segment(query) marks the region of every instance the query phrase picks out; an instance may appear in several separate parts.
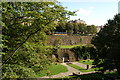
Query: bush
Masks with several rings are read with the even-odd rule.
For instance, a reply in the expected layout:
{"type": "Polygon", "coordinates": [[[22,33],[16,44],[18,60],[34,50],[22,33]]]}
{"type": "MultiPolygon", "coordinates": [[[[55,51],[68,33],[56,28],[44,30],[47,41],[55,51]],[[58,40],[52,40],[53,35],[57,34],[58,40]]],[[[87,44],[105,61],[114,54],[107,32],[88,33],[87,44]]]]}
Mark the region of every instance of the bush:
{"type": "Polygon", "coordinates": [[[72,48],[72,50],[76,55],[77,60],[82,59],[86,59],[84,60],[89,59],[94,59],[96,55],[95,56],[96,50],[96,48],[92,45],[88,46],[90,45],[81,45],[83,46],[79,46],[72,48]]]}
{"type": "Polygon", "coordinates": [[[6,70],[6,71],[7,72],[3,73],[3,77],[1,77],[5,79],[6,78],[22,78],[35,77],[36,73],[35,75],[34,69],[33,71],[32,68],[29,68],[22,65],[12,64],[14,65],[8,64],[6,64],[5,66],[4,64],[3,71],[6,70]]]}

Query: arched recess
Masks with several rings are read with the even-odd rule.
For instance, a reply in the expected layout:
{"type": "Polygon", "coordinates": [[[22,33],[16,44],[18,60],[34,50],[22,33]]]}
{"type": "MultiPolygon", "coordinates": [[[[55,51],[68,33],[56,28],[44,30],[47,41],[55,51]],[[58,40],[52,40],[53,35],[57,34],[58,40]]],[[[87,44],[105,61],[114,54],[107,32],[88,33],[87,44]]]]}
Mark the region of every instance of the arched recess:
{"type": "Polygon", "coordinates": [[[69,57],[68,53],[64,53],[63,56],[63,61],[65,62],[69,62],[69,57]]]}

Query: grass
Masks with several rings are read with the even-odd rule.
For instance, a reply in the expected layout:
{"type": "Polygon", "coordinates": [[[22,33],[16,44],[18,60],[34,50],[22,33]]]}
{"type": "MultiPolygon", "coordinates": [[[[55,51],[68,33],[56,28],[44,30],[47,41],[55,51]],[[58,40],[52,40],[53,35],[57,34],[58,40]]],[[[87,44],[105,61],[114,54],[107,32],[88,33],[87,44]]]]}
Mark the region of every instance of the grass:
{"type": "Polygon", "coordinates": [[[119,76],[116,71],[112,72],[107,72],[104,74],[113,76],[118,77],[119,76]]]}
{"type": "Polygon", "coordinates": [[[95,68],[92,68],[88,70],[85,69],[73,64],[70,64],[68,65],[82,72],[88,72],[95,71],[95,68]]]}
{"type": "MultiPolygon", "coordinates": [[[[60,48],[72,48],[78,46],[82,46],[80,45],[61,45],[60,48]]],[[[45,47],[52,48],[54,47],[50,45],[48,45],[45,47]]],[[[85,45],[84,43],[83,45],[85,45]]]]}
{"type": "Polygon", "coordinates": [[[52,65],[48,67],[48,70],[44,70],[39,72],[37,75],[38,77],[47,76],[49,76],[47,74],[51,75],[55,75],[60,73],[67,72],[68,71],[66,66],[64,66],[60,64],[54,65],[56,64],[52,64],[52,65]]]}
{"type": "Polygon", "coordinates": [[[93,60],[82,60],[78,62],[85,64],[92,65],[92,63],[95,61],[93,60]]]}
{"type": "Polygon", "coordinates": [[[77,46],[81,46],[79,45],[63,45],[59,47],[62,48],[72,48],[77,46]]]}
{"type": "Polygon", "coordinates": [[[105,74],[97,73],[92,73],[80,75],[77,76],[73,75],[68,76],[60,78],[50,79],[47,80],[114,80],[116,79],[111,79],[111,77],[105,75],[109,75],[118,77],[117,72],[106,72],[105,74]]]}
{"type": "Polygon", "coordinates": [[[97,73],[92,73],[80,75],[77,76],[73,75],[68,76],[60,78],[50,79],[47,80],[115,80],[110,78],[112,77],[106,76],[107,75],[116,76],[117,77],[118,76],[116,72],[106,72],[105,74],[97,73]]]}
{"type": "MultiPolygon", "coordinates": [[[[101,73],[89,73],[89,74],[78,75],[79,76],[71,75],[71,76],[63,77],[63,78],[48,79],[48,80],[116,80],[110,77],[107,76],[105,76],[106,74],[101,74],[101,73]]],[[[109,74],[113,74],[113,73],[109,73],[109,74]]],[[[117,79],[116,79],[117,80],[117,79]]]]}
{"type": "MultiPolygon", "coordinates": [[[[89,73],[91,74],[87,74],[76,76],[72,76],[74,75],[62,78],[50,79],[51,80],[104,80],[106,77],[101,74],[97,73],[89,73]]],[[[108,79],[107,78],[107,80],[108,80],[108,79]]]]}
{"type": "Polygon", "coordinates": [[[94,79],[104,79],[105,77],[103,75],[95,73],[91,73],[93,74],[88,74],[80,75],[79,78],[83,80],[84,79],[85,80],[85,79],[89,80],[94,79]]]}

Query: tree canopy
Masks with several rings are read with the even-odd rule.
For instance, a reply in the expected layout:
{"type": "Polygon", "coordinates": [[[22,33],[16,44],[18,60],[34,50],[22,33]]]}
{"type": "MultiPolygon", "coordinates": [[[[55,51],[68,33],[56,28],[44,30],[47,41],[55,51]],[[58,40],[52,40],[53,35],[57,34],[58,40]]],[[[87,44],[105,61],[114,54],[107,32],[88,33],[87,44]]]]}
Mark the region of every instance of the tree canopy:
{"type": "Polygon", "coordinates": [[[118,15],[115,15],[113,19],[107,20],[109,21],[105,24],[107,25],[104,25],[104,29],[103,27],[98,34],[93,38],[92,43],[96,46],[97,50],[95,62],[96,65],[97,63],[97,67],[103,67],[102,71],[104,72],[104,71],[108,70],[112,70],[117,69],[118,74],[120,75],[120,57],[119,59],[120,55],[119,53],[120,51],[120,14],[116,14],[118,15]]]}
{"type": "Polygon", "coordinates": [[[65,8],[61,6],[59,2],[55,1],[56,2],[2,2],[2,26],[3,26],[2,30],[3,34],[2,32],[3,38],[2,36],[3,50],[4,54],[3,55],[3,65],[2,63],[3,71],[3,78],[18,78],[33,77],[36,73],[36,72],[41,70],[47,65],[50,63],[50,59],[46,56],[52,53],[50,49],[45,48],[44,44],[45,46],[46,33],[51,31],[52,30],[56,27],[56,22],[64,21],[70,18],[69,17],[69,16],[74,14],[74,12],[72,12],[65,10],[65,8]]]}
{"type": "Polygon", "coordinates": [[[97,29],[95,25],[88,25],[84,23],[78,22],[71,20],[73,21],[68,21],[64,22],[60,23],[62,22],[59,22],[55,30],[57,32],[67,32],[68,35],[76,34],[83,35],[93,35],[97,33],[97,29]]]}

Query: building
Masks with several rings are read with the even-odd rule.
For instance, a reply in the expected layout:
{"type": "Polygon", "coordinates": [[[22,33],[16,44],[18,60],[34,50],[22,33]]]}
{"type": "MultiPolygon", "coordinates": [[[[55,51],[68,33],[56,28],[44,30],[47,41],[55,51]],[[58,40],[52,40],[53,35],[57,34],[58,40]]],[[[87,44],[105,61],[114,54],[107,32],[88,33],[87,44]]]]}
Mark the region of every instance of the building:
{"type": "Polygon", "coordinates": [[[80,20],[80,18],[77,20],[72,20],[68,22],[80,23],[86,24],[87,23],[83,20],[80,20]]]}
{"type": "Polygon", "coordinates": [[[103,27],[104,26],[96,26],[97,30],[98,33],[103,27]]]}
{"type": "Polygon", "coordinates": [[[83,20],[78,19],[78,20],[73,21],[76,23],[81,23],[85,24],[87,23],[83,20]]]}

